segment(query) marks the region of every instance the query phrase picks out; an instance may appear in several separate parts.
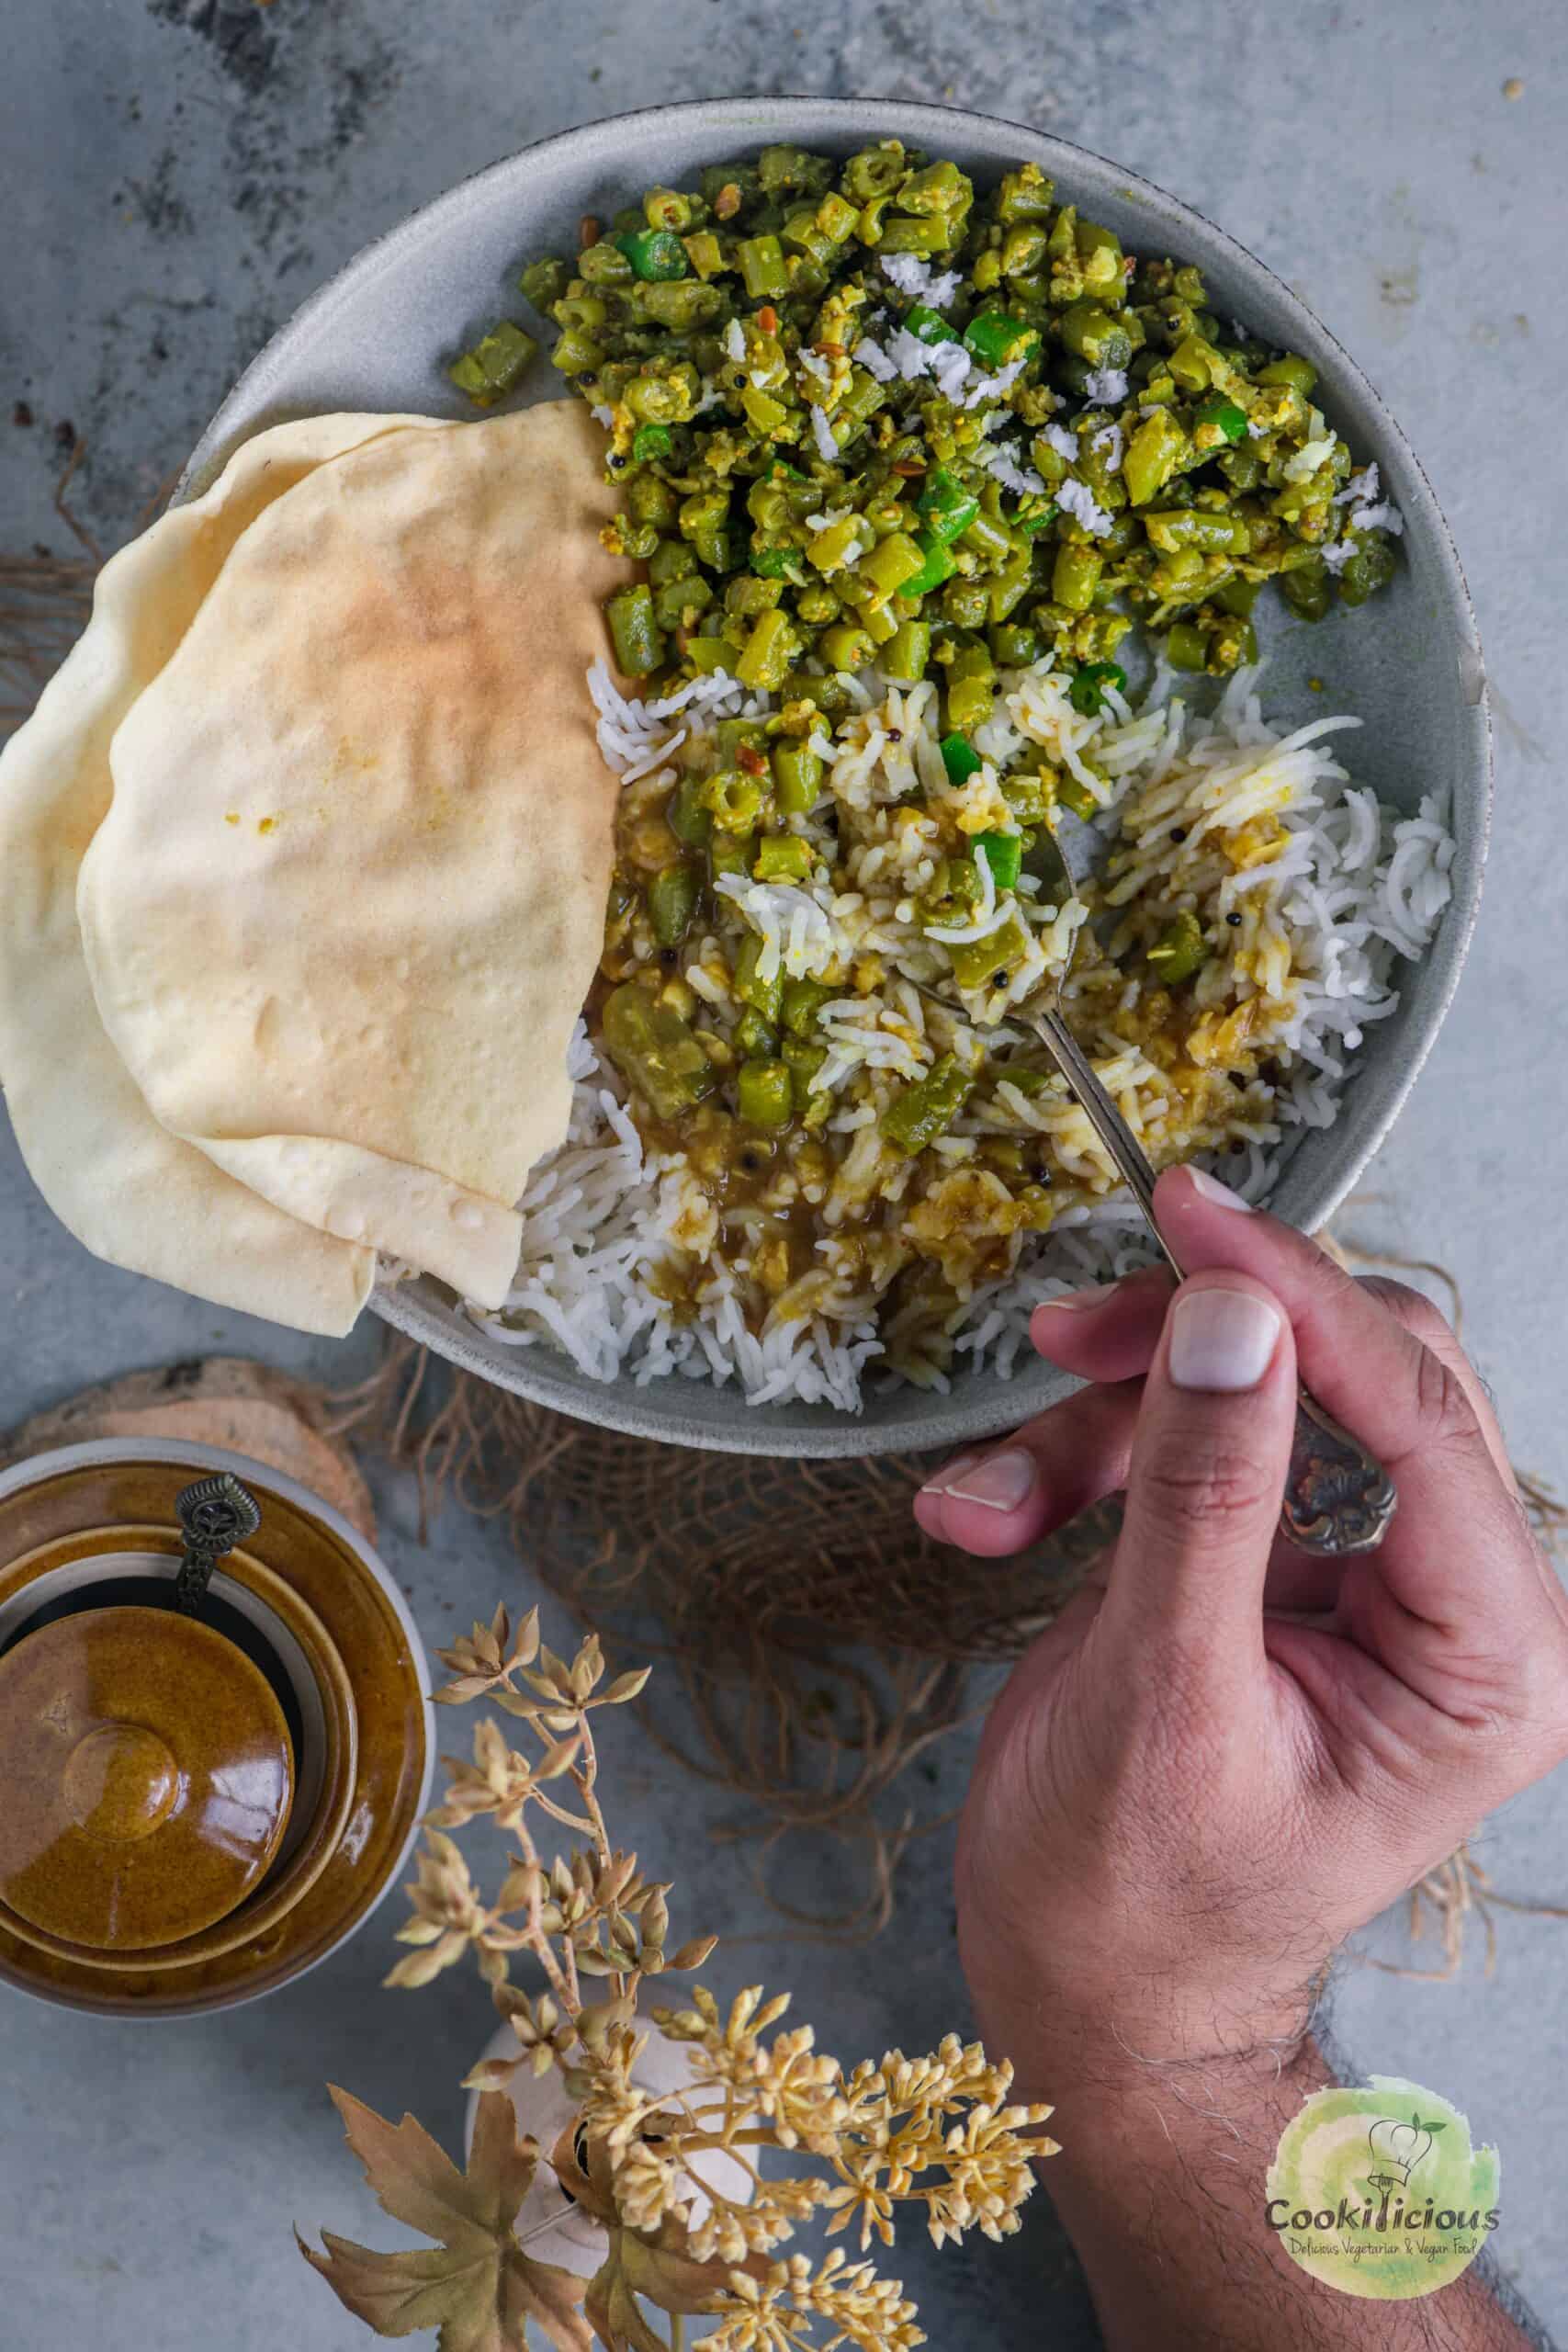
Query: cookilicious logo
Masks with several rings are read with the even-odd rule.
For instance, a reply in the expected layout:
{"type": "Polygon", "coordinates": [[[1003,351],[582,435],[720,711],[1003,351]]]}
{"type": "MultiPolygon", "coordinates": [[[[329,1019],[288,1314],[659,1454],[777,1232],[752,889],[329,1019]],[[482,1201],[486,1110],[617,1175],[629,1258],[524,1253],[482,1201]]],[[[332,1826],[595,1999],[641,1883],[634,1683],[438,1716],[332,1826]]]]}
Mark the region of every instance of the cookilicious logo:
{"type": "Polygon", "coordinates": [[[1282,2136],[1267,2180],[1266,2220],[1296,2266],[1339,2291],[1370,2299],[1409,2300],[1430,2294],[1463,2274],[1498,2222],[1499,2159],[1493,2147],[1472,2148],[1467,2119],[1440,2097],[1399,2078],[1373,2076],[1360,2088],[1337,2086],[1310,2095],[1282,2136]]]}

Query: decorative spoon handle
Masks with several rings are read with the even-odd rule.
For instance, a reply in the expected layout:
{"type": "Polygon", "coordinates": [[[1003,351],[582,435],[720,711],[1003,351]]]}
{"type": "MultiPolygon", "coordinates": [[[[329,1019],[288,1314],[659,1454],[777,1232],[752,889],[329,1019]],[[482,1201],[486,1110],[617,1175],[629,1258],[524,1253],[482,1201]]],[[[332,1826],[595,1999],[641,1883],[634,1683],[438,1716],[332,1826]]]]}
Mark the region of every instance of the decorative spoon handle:
{"type": "Polygon", "coordinates": [[[187,1615],[197,1615],[219,1559],[254,1534],[261,1524],[262,1512],[250,1490],[229,1472],[218,1472],[187,1486],[176,1497],[175,1507],[185,1541],[184,1554],[174,1589],[177,1611],[187,1615]]]}
{"type": "MultiPolygon", "coordinates": [[[[1398,1507],[1394,1481],[1376,1459],[1303,1387],[1298,1392],[1296,1424],[1280,1524],[1282,1534],[1298,1548],[1321,1556],[1345,1556],[1373,1549],[1383,1538],[1398,1507]]],[[[1042,1009],[1025,1015],[1051,1056],[1140,1207],[1160,1250],[1179,1281],[1185,1272],[1157,1225],[1154,1212],[1154,1170],[1058,1012],[1042,1009]]]]}

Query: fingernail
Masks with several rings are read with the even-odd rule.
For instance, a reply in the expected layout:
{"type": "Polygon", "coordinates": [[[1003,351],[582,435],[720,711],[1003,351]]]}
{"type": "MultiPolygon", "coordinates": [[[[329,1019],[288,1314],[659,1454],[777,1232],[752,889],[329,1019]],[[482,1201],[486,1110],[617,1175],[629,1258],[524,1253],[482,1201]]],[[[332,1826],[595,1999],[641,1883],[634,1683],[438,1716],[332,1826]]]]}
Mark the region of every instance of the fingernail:
{"type": "Polygon", "coordinates": [[[1280,1336],[1282,1318],[1278,1306],[1250,1293],[1213,1287],[1188,1293],[1178,1301],[1171,1315],[1168,1364],[1172,1382],[1181,1388],[1238,1393],[1255,1387],[1267,1372],[1280,1336]]]}
{"type": "Polygon", "coordinates": [[[922,1494],[935,1496],[944,1495],[949,1492],[952,1479],[964,1475],[985,1458],[979,1449],[969,1449],[960,1453],[930,1478],[919,1490],[922,1494]]]}
{"type": "Polygon", "coordinates": [[[1040,1302],[1041,1308],[1071,1312],[1089,1310],[1098,1307],[1117,1291],[1119,1283],[1112,1282],[1092,1283],[1075,1290],[1052,1296],[1040,1302]]]}
{"type": "Polygon", "coordinates": [[[1189,1165],[1187,1171],[1193,1186],[1201,1197],[1214,1204],[1247,1213],[1252,1213],[1252,1204],[1214,1176],[1200,1168],[1189,1165]]]}
{"type": "Polygon", "coordinates": [[[1021,1449],[1009,1449],[982,1460],[973,1468],[965,1467],[959,1478],[950,1476],[945,1491],[950,1499],[974,1503],[1004,1512],[1015,1510],[1026,1500],[1034,1485],[1036,1474],[1033,1457],[1021,1449]]]}

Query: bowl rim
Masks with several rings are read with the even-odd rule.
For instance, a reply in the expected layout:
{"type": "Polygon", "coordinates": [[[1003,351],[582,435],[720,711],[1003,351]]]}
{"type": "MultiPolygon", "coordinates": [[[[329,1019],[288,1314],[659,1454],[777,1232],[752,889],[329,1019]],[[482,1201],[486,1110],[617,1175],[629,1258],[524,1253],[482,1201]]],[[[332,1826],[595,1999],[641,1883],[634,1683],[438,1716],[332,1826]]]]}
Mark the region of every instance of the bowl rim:
{"type": "MultiPolygon", "coordinates": [[[[974,144],[1010,132],[1055,175],[1111,176],[1120,191],[1175,232],[1192,222],[1241,273],[1262,277],[1275,300],[1333,359],[1340,389],[1352,389],[1376,418],[1379,439],[1404,465],[1446,591],[1438,622],[1453,628],[1462,703],[1476,719],[1472,740],[1460,755],[1476,787],[1465,814],[1472,852],[1460,865],[1439,932],[1421,960],[1422,990],[1401,1068],[1382,1074],[1382,1105],[1349,1155],[1312,1186],[1297,1214],[1303,1229],[1315,1230],[1345,1199],[1391,1131],[1436,1041],[1453,999],[1478,916],[1495,800],[1495,758],[1487,677],[1475,609],[1453,535],[1421,460],[1380,392],[1342,342],[1267,263],[1201,210],[1112,157],[1010,118],[938,102],[788,93],[764,96],[694,99],[624,110],[546,134],[460,179],[362,246],[289,315],[240,375],[200,437],[174,490],[178,503],[204,489],[254,424],[247,420],[285,354],[325,322],[344,297],[440,240],[489,187],[501,187],[544,157],[570,158],[675,121],[705,128],[734,147],[840,130],[860,136],[872,114],[886,134],[940,149],[943,128],[974,144]]],[[[625,1376],[583,1390],[543,1342],[510,1351],[502,1363],[417,1283],[377,1286],[368,1304],[387,1324],[496,1386],[596,1426],[681,1447],[774,1457],[827,1458],[942,1449],[984,1440],[1017,1424],[1020,1398],[1036,1412],[1077,1385],[1064,1375],[1029,1382],[964,1380],[937,1402],[911,1388],[927,1408],[904,1421],[868,1422],[831,1407],[812,1408],[813,1420],[772,1427],[766,1408],[729,1423],[711,1422],[687,1408],[673,1416],[646,1409],[642,1391],[625,1376]]],[[[682,1383],[682,1406],[698,1406],[711,1384],[682,1383]]]]}

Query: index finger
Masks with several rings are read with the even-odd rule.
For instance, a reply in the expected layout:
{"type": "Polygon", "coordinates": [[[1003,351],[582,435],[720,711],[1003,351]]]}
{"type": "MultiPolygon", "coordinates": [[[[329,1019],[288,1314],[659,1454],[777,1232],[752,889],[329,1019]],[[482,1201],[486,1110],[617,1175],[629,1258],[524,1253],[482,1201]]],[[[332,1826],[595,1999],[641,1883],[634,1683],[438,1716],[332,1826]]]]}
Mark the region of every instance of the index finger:
{"type": "Polygon", "coordinates": [[[1268,1215],[1253,1211],[1213,1178],[1185,1167],[1161,1175],[1155,1198],[1162,1227],[1188,1268],[1224,1266],[1247,1272],[1269,1285],[1292,1321],[1302,1379],[1325,1407],[1374,1453],[1393,1476],[1400,1494],[1398,1514],[1376,1557],[1379,1573],[1407,1608],[1428,1619],[1472,1623],[1537,1572],[1529,1547],[1519,1543],[1520,1516],[1466,1384],[1443,1359],[1307,1238],[1268,1215]]]}

